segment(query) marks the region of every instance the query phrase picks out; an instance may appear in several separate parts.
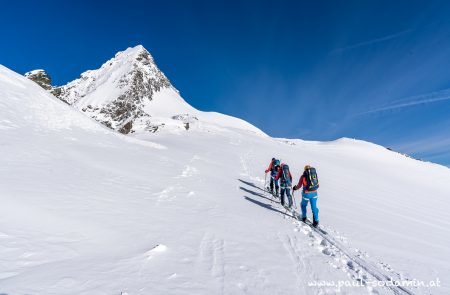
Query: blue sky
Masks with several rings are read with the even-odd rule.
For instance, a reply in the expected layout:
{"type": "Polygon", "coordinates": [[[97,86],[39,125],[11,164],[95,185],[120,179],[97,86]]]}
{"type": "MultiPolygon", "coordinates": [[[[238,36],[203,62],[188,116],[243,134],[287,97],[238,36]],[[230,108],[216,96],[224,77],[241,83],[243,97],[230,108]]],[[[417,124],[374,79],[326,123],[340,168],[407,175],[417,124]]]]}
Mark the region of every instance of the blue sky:
{"type": "Polygon", "coordinates": [[[189,103],[202,110],[213,110],[240,117],[259,127],[272,136],[318,140],[332,140],[343,136],[364,139],[428,160],[450,166],[450,1],[188,1],[80,1],[3,1],[0,5],[0,63],[20,73],[37,68],[45,68],[58,86],[76,78],[85,70],[97,68],[117,52],[131,46],[142,44],[152,53],[158,64],[189,103]]]}

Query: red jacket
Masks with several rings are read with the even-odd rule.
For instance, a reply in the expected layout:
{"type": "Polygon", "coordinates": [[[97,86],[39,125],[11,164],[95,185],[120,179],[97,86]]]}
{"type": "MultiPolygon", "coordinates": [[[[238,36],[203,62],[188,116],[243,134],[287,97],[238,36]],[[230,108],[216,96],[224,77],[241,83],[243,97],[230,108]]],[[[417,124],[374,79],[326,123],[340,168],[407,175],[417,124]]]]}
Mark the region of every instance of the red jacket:
{"type": "Polygon", "coordinates": [[[273,161],[271,161],[269,166],[265,171],[265,173],[267,173],[272,170],[273,165],[273,161]]]}
{"type": "MultiPolygon", "coordinates": [[[[282,173],[282,169],[280,166],[278,169],[278,172],[275,178],[275,181],[281,178],[281,176],[283,172],[282,173]]],[[[289,170],[289,177],[292,183],[292,176],[289,170]]]]}
{"type": "Polygon", "coordinates": [[[312,192],[316,192],[316,190],[314,190],[310,191],[306,189],[307,183],[307,181],[304,175],[304,173],[300,178],[298,184],[292,189],[296,190],[300,189],[303,185],[304,192],[307,193],[312,192]]]}

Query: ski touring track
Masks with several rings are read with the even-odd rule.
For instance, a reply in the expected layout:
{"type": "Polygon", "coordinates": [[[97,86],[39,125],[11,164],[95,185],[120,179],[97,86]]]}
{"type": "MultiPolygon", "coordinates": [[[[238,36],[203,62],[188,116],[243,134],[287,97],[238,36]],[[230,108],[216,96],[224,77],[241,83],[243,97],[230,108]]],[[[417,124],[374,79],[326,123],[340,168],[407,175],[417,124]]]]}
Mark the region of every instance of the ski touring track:
{"type": "MultiPolygon", "coordinates": [[[[346,272],[361,285],[366,285],[369,278],[364,272],[365,272],[375,280],[381,284],[386,284],[383,286],[394,294],[399,295],[412,295],[416,294],[404,287],[397,281],[371,262],[364,259],[367,254],[355,249],[350,249],[344,245],[330,233],[330,230],[325,231],[321,225],[317,228],[313,227],[312,224],[300,221],[297,217],[300,216],[299,209],[289,210],[284,207],[278,203],[279,210],[284,210],[283,214],[279,213],[285,220],[292,220],[295,227],[295,231],[300,231],[314,240],[320,240],[318,244],[323,254],[330,256],[340,257],[338,264],[344,267],[340,267],[336,263],[330,262],[330,265],[336,268],[341,268],[346,272]],[[353,255],[352,251],[358,253],[353,255]]],[[[257,185],[252,182],[239,179],[240,182],[260,191],[262,193],[255,193],[267,199],[267,195],[271,200],[271,205],[277,205],[279,199],[266,190],[257,185]]],[[[376,292],[370,286],[368,290],[376,292]]],[[[288,251],[293,258],[292,251],[288,251]]],[[[314,246],[314,242],[310,245],[314,246]]],[[[379,263],[383,266],[385,264],[379,263]]]]}
{"type": "Polygon", "coordinates": [[[206,232],[203,237],[201,243],[199,247],[199,254],[197,260],[198,264],[203,265],[203,267],[209,270],[210,275],[217,283],[220,290],[220,294],[224,294],[225,290],[225,241],[222,239],[216,237],[210,233],[206,232]]]}

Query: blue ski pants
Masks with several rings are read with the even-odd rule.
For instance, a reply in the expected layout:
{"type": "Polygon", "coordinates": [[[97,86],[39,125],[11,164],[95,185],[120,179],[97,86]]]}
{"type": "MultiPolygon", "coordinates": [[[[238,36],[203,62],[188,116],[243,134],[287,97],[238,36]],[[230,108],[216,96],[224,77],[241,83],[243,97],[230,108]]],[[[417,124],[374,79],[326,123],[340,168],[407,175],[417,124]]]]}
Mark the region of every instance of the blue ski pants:
{"type": "Polygon", "coordinates": [[[313,217],[315,221],[319,221],[319,210],[317,206],[317,199],[318,197],[317,192],[310,192],[308,193],[302,192],[302,198],[301,205],[302,217],[306,217],[307,215],[307,206],[310,201],[311,205],[311,209],[313,214],[313,217]]]}

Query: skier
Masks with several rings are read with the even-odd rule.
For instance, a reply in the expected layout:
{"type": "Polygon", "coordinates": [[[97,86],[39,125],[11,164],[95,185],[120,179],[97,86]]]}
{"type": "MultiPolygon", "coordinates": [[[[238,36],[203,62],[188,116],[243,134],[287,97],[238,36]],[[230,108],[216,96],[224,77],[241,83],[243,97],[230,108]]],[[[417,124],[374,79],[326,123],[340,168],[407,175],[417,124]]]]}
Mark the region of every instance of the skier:
{"type": "Polygon", "coordinates": [[[278,181],[274,179],[276,176],[280,167],[280,161],[274,158],[272,158],[272,159],[269,166],[265,171],[266,175],[269,171],[271,176],[270,181],[270,191],[273,195],[274,193],[273,189],[275,185],[276,192],[275,196],[278,196],[279,186],[278,181]]]}
{"type": "Polygon", "coordinates": [[[288,165],[283,163],[280,168],[277,175],[276,174],[275,181],[281,180],[280,181],[280,189],[281,187],[280,196],[281,203],[284,207],[285,206],[284,197],[285,192],[289,202],[288,209],[291,209],[293,204],[292,199],[291,193],[292,177],[288,165]]]}
{"type": "Polygon", "coordinates": [[[319,215],[318,217],[319,210],[317,207],[317,197],[318,199],[317,190],[319,187],[319,183],[316,171],[316,169],[308,165],[305,165],[303,173],[299,180],[298,184],[293,187],[294,191],[299,189],[303,186],[301,206],[302,216],[302,221],[306,223],[307,210],[306,212],[308,202],[311,202],[311,207],[313,215],[313,226],[317,227],[319,223],[319,215]]]}

